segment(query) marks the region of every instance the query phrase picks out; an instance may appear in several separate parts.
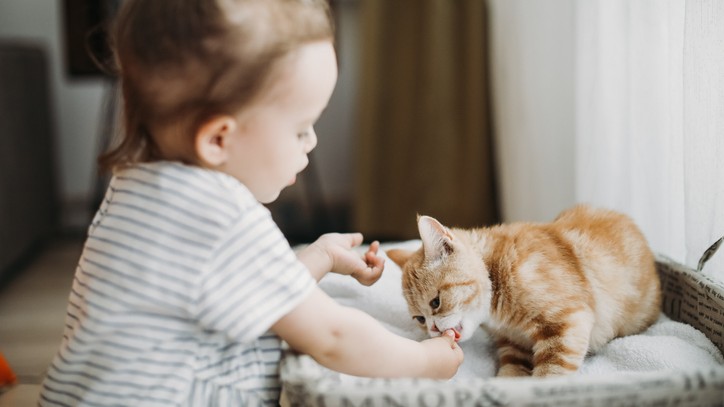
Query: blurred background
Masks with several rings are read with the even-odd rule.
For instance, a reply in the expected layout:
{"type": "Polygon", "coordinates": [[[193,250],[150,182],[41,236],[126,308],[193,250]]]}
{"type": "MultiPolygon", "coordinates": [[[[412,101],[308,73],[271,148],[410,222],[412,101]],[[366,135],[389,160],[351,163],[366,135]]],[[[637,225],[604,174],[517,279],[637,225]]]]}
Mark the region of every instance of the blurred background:
{"type": "MultiPolygon", "coordinates": [[[[430,214],[449,226],[473,227],[513,221],[550,221],[562,210],[580,201],[616,209],[633,216],[656,251],[695,268],[703,251],[724,233],[724,1],[710,0],[333,0],[340,76],[329,106],[315,128],[320,139],[307,172],[269,208],[291,243],[308,242],[327,231],[362,231],[367,241],[416,239],[415,214],[430,214]]],[[[114,79],[97,72],[82,50],[99,46],[98,26],[111,13],[118,1],[48,0],[1,0],[0,13],[0,276],[7,287],[53,240],[70,239],[80,244],[106,181],[96,173],[95,159],[113,134],[117,107],[114,79]]],[[[703,271],[724,281],[724,255],[718,254],[703,271]]]]}
{"type": "MultiPolygon", "coordinates": [[[[722,137],[723,124],[722,2],[674,0],[663,3],[646,1],[502,0],[331,0],[336,21],[340,77],[329,107],[316,126],[320,141],[308,171],[269,208],[291,242],[306,242],[327,231],[362,231],[368,239],[390,240],[416,238],[415,214],[428,214],[451,226],[471,227],[516,220],[547,221],[575,202],[588,202],[624,211],[639,221],[655,249],[690,264],[722,230],[722,137]]],[[[106,185],[96,172],[95,159],[116,130],[117,101],[113,78],[98,71],[87,51],[103,55],[103,27],[120,0],[3,0],[0,4],[0,40],[3,46],[1,91],[3,189],[0,193],[0,219],[11,219],[15,229],[2,222],[2,268],[9,264],[7,251],[22,252],[22,242],[50,232],[83,235],[106,185]]]]}

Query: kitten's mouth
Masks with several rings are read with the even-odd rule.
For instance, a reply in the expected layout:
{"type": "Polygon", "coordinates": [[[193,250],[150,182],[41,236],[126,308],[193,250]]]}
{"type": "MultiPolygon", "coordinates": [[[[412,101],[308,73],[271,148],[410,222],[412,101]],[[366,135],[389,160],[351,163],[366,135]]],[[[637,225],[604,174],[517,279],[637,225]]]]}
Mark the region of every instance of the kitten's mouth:
{"type": "Polygon", "coordinates": [[[461,333],[463,329],[462,324],[463,323],[459,323],[453,328],[452,328],[455,332],[455,340],[457,343],[460,339],[462,335],[461,333]]]}
{"type": "Polygon", "coordinates": [[[433,330],[438,333],[438,336],[443,336],[444,332],[450,329],[454,330],[455,336],[455,341],[458,342],[461,338],[463,329],[462,322],[461,322],[454,326],[455,327],[447,328],[442,330],[438,330],[436,326],[433,327],[433,330]]]}

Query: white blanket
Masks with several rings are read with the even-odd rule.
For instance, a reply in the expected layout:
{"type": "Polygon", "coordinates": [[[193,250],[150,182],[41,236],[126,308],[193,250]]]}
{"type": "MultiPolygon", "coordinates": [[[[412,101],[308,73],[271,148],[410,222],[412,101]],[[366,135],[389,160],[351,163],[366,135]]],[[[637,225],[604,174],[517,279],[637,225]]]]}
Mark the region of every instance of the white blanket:
{"type": "MultiPolygon", "coordinates": [[[[704,334],[688,325],[671,320],[662,313],[659,320],[643,333],[613,340],[596,354],[587,357],[578,375],[607,375],[616,373],[668,370],[679,371],[724,365],[722,354],[704,334]]],[[[352,278],[329,273],[320,283],[320,287],[341,304],[363,310],[378,320],[391,331],[405,337],[416,340],[426,339],[426,335],[411,318],[401,291],[401,269],[393,262],[386,258],[384,274],[372,287],[364,287],[352,278]]],[[[464,362],[453,380],[478,377],[482,378],[495,376],[496,360],[493,343],[482,327],[472,338],[460,344],[465,354],[464,362]]],[[[417,249],[421,244],[419,240],[382,244],[381,256],[386,257],[385,251],[394,248],[417,249]]]]}

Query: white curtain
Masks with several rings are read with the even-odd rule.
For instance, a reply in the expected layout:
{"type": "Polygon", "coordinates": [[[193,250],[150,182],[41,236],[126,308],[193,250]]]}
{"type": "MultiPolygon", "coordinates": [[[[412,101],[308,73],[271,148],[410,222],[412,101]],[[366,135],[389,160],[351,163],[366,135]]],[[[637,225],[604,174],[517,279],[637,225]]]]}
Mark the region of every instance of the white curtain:
{"type": "MultiPolygon", "coordinates": [[[[619,210],[632,216],[643,230],[654,250],[694,268],[707,247],[724,234],[724,0],[489,0],[494,20],[493,47],[493,81],[500,180],[506,221],[527,218],[539,221],[540,210],[531,207],[539,202],[551,202],[551,195],[557,195],[559,205],[586,202],[619,210]],[[562,39],[542,29],[525,39],[521,33],[531,29],[529,22],[541,27],[548,25],[571,28],[571,41],[559,41],[561,49],[552,55],[534,46],[544,38],[549,42],[562,39]],[[551,70],[571,71],[572,96],[564,92],[541,94],[540,85],[551,82],[551,70]],[[520,129],[544,129],[547,134],[558,134],[552,143],[571,142],[571,156],[567,156],[565,147],[554,152],[533,148],[542,136],[534,131],[520,129]],[[540,113],[552,104],[559,106],[559,114],[566,114],[570,124],[554,124],[540,113]],[[525,188],[531,173],[548,176],[541,184],[558,182],[557,188],[525,188]],[[529,7],[541,8],[544,3],[554,12],[538,13],[537,19],[553,19],[543,23],[532,20],[529,7]],[[533,70],[536,61],[548,61],[536,75],[533,70]],[[573,182],[561,185],[573,167],[573,182]],[[528,202],[531,208],[522,208],[514,202],[528,202]],[[570,188],[571,200],[565,200],[565,188],[570,188]],[[568,51],[572,58],[561,58],[568,51]]],[[[704,272],[724,282],[724,251],[724,247],[704,266],[704,272]]]]}
{"type": "Polygon", "coordinates": [[[491,32],[491,68],[496,156],[501,215],[504,221],[549,221],[574,200],[574,134],[575,123],[573,119],[574,99],[574,57],[573,52],[575,36],[573,22],[574,0],[488,0],[491,32]]]}
{"type": "MultiPolygon", "coordinates": [[[[655,250],[694,267],[707,247],[724,234],[724,0],[635,0],[585,0],[576,2],[576,46],[574,50],[576,65],[575,139],[576,143],[576,200],[600,204],[627,212],[637,220],[655,250]]],[[[724,249],[708,262],[703,270],[724,280],[724,249]]]]}

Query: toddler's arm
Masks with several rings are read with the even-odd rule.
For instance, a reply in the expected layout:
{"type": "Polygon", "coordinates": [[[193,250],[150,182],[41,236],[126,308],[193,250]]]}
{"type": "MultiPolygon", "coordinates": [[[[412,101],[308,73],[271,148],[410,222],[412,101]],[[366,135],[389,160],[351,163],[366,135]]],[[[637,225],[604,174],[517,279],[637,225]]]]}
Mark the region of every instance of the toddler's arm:
{"type": "Polygon", "coordinates": [[[377,256],[380,242],[373,242],[363,257],[351,249],[362,244],[363,236],[359,233],[329,233],[322,236],[313,243],[297,253],[298,258],[310,271],[318,282],[327,273],[331,271],[341,274],[350,275],[363,284],[369,286],[379,279],[384,268],[384,258],[377,256]]]}
{"type": "Polygon", "coordinates": [[[344,373],[358,376],[377,377],[422,377],[444,379],[452,377],[456,372],[463,359],[462,351],[449,334],[419,342],[398,336],[385,329],[378,321],[361,311],[340,305],[318,288],[317,288],[298,306],[274,324],[272,330],[297,351],[308,354],[325,367],[344,373]]]}

